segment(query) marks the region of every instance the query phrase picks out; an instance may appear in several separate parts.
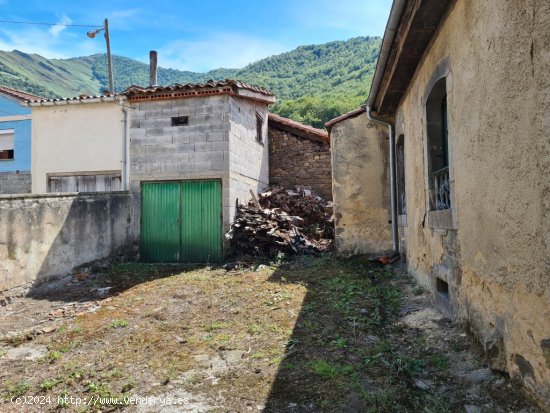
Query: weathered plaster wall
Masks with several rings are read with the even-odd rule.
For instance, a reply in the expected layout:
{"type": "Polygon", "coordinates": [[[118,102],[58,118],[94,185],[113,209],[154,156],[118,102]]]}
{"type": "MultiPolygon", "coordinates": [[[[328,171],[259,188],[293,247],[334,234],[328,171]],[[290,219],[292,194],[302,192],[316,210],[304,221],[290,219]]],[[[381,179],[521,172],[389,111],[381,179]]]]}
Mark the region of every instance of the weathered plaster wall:
{"type": "Polygon", "coordinates": [[[268,122],[267,104],[235,97],[230,97],[230,111],[229,115],[230,123],[229,146],[229,171],[230,177],[229,200],[230,204],[228,212],[232,222],[236,209],[236,201],[246,202],[251,198],[250,189],[256,194],[266,188],[269,183],[268,122]],[[257,141],[256,112],[263,118],[262,132],[263,142],[257,141]]]}
{"type": "Polygon", "coordinates": [[[122,138],[123,122],[123,115],[118,102],[101,102],[103,103],[65,104],[50,106],[33,106],[33,114],[32,129],[33,133],[32,148],[32,193],[47,193],[47,173],[65,173],[97,171],[121,171],[121,166],[123,142],[122,138]]]}
{"type": "Polygon", "coordinates": [[[131,194],[119,192],[118,193],[49,195],[5,196],[0,197],[0,296],[9,296],[21,294],[33,286],[52,278],[68,274],[74,267],[106,257],[117,251],[131,246],[135,239],[131,231],[132,209],[131,194]]]}
{"type": "Polygon", "coordinates": [[[334,211],[335,219],[335,241],[337,250],[342,253],[372,253],[391,249],[391,231],[389,207],[390,203],[387,129],[370,122],[365,113],[356,117],[339,122],[331,130],[331,143],[334,211]]]}
{"type": "Polygon", "coordinates": [[[31,176],[30,172],[0,172],[0,194],[22,194],[31,192],[31,176]]]}
{"type": "Polygon", "coordinates": [[[456,315],[467,322],[488,352],[494,367],[508,371],[512,376],[520,378],[534,397],[547,406],[550,399],[550,237],[550,142],[548,135],[550,124],[550,3],[544,1],[458,0],[420,64],[399,109],[396,120],[396,133],[405,135],[405,153],[407,208],[407,226],[403,228],[409,268],[425,286],[433,288],[435,275],[449,276],[451,298],[456,315]],[[430,224],[430,215],[427,211],[426,179],[425,114],[422,104],[437,68],[443,61],[448,70],[447,82],[450,171],[454,196],[452,225],[456,230],[430,224]]]}
{"type": "Polygon", "coordinates": [[[270,184],[274,184],[289,188],[299,185],[310,187],[317,194],[327,200],[332,200],[332,186],[330,146],[328,142],[315,141],[269,126],[269,138],[270,184]]]}

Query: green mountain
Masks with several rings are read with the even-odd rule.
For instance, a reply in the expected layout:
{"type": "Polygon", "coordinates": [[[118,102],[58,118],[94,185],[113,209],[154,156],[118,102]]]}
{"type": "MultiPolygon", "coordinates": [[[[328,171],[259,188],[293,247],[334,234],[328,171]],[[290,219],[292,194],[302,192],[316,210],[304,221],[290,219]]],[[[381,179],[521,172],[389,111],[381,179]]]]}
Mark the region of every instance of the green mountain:
{"type": "MultiPolygon", "coordinates": [[[[264,87],[274,92],[279,102],[271,108],[272,112],[319,127],[332,118],[358,107],[366,99],[374,71],[380,45],[380,37],[358,37],[345,41],[337,41],[319,45],[301,46],[292,51],[263,59],[240,69],[218,69],[203,73],[158,68],[158,84],[193,83],[213,79],[233,78],[264,87]]],[[[15,50],[11,52],[0,51],[0,84],[46,97],[64,97],[85,94],[97,94],[106,89],[108,84],[106,56],[102,54],[68,59],[47,59],[36,54],[28,54],[15,50]]],[[[132,84],[147,85],[149,78],[148,65],[133,59],[114,55],[113,67],[116,92],[120,92],[132,84]]]]}

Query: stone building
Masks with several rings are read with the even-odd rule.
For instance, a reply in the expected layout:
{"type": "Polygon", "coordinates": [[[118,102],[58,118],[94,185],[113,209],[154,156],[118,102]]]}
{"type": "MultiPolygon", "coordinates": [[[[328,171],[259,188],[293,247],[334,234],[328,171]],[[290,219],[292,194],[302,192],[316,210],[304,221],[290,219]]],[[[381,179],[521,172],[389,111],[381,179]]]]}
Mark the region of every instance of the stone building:
{"type": "Polygon", "coordinates": [[[388,143],[385,129],[367,119],[366,108],[362,107],[325,123],[330,135],[332,154],[332,191],[334,203],[335,245],[339,253],[377,253],[391,248],[390,203],[389,169],[388,156],[388,143]]]}
{"type": "Polygon", "coordinates": [[[429,289],[440,308],[468,326],[486,351],[494,369],[504,371],[523,383],[529,394],[549,412],[550,402],[550,168],[550,2],[499,0],[474,1],[464,0],[394,1],[367,104],[368,114],[382,127],[390,126],[391,158],[390,173],[395,183],[392,213],[396,240],[406,257],[408,269],[425,288],[429,289]]]}
{"type": "Polygon", "coordinates": [[[26,102],[32,100],[40,98],[31,94],[0,85],[0,194],[15,194],[31,192],[31,149],[32,133],[31,128],[32,116],[31,109],[27,107],[26,102]]]}
{"type": "Polygon", "coordinates": [[[132,109],[129,134],[130,188],[135,197],[135,211],[141,211],[140,243],[143,258],[158,261],[203,261],[220,259],[223,254],[222,233],[228,230],[236,212],[236,204],[250,199],[250,191],[257,193],[269,184],[267,124],[268,106],[276,100],[270,91],[233,80],[163,87],[155,86],[143,88],[134,85],[124,92],[132,109]],[[173,240],[167,248],[167,239],[173,240]]]}
{"type": "Polygon", "coordinates": [[[269,180],[270,184],[282,186],[288,188],[300,185],[310,188],[316,193],[327,200],[332,200],[331,163],[330,142],[326,131],[314,128],[274,114],[269,114],[269,180]]]}

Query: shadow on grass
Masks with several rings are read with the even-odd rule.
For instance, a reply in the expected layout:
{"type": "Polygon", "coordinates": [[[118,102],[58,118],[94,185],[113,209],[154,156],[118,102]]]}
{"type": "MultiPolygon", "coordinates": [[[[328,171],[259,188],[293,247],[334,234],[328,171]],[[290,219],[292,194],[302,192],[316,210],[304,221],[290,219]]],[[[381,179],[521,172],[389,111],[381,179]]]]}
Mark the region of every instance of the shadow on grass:
{"type": "Polygon", "coordinates": [[[330,257],[316,258],[302,257],[279,266],[271,278],[272,282],[304,284],[308,290],[290,340],[287,344],[284,358],[281,363],[264,411],[269,412],[361,412],[418,411],[422,397],[414,387],[414,376],[421,367],[420,361],[402,354],[390,337],[394,332],[401,299],[399,285],[401,281],[389,267],[378,268],[366,260],[356,259],[342,260],[330,257]]]}
{"type": "Polygon", "coordinates": [[[75,271],[76,275],[63,278],[45,283],[32,288],[26,296],[39,300],[76,302],[83,302],[95,301],[119,294],[135,286],[143,283],[205,268],[209,264],[148,264],[139,262],[130,261],[113,264],[103,264],[100,268],[96,265],[86,266],[82,272],[75,271]]]}

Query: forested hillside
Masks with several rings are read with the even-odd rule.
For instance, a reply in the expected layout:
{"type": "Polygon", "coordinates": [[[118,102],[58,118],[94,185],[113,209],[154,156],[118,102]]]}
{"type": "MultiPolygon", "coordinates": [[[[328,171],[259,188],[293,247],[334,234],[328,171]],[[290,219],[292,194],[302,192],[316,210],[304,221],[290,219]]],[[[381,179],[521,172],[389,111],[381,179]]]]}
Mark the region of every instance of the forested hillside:
{"type": "MultiPolygon", "coordinates": [[[[270,109],[279,114],[320,128],[328,120],[357,107],[366,99],[374,71],[381,39],[373,37],[358,37],[345,41],[337,41],[319,45],[301,46],[290,52],[266,58],[240,69],[218,69],[203,73],[199,73],[160,68],[158,75],[159,84],[165,85],[177,83],[201,82],[210,79],[233,78],[268,88],[276,94],[279,102],[270,109]]],[[[5,52],[0,51],[0,83],[46,97],[76,96],[82,94],[97,94],[107,89],[107,71],[105,54],[67,59],[47,59],[35,54],[27,54],[19,51],[5,52]]],[[[148,65],[133,59],[114,55],[113,59],[115,88],[119,92],[133,84],[146,85],[149,79],[148,65]]]]}

